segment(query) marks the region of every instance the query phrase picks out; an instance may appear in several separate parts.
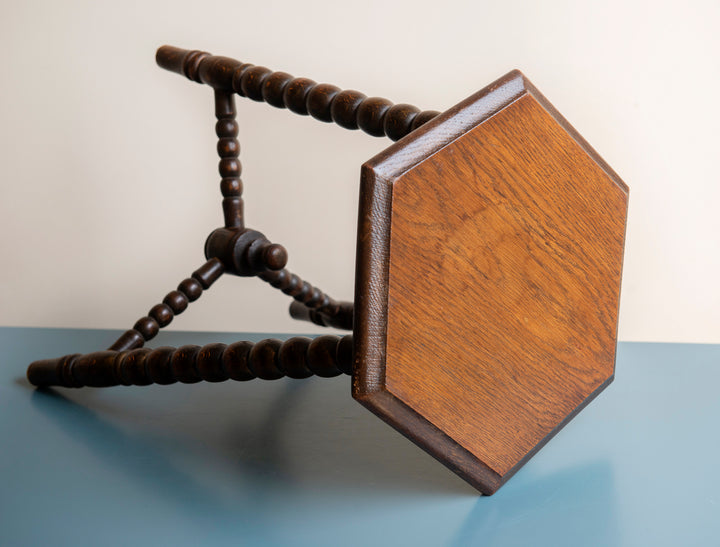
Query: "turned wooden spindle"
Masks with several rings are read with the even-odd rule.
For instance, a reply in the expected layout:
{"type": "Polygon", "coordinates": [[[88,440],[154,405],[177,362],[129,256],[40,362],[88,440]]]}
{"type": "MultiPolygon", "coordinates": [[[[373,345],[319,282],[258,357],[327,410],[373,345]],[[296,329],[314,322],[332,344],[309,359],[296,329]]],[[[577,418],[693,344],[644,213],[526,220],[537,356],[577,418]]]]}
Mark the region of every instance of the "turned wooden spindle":
{"type": "Polygon", "coordinates": [[[33,362],[27,370],[27,378],[34,386],[97,387],[182,383],[219,382],[228,380],[245,381],[256,378],[271,380],[287,377],[299,379],[315,375],[328,378],[352,373],[353,354],[351,334],[343,337],[327,335],[316,338],[296,337],[287,340],[267,339],[256,343],[241,341],[227,345],[218,343],[204,346],[187,345],[178,348],[162,347],[154,349],[138,348],[127,351],[101,351],[83,355],[77,354],[33,362]]]}
{"type": "Polygon", "coordinates": [[[318,288],[313,286],[288,270],[283,269],[278,271],[269,271],[261,273],[258,277],[296,300],[290,305],[290,315],[296,319],[310,321],[322,326],[330,326],[351,331],[353,324],[353,304],[349,302],[338,302],[318,288]]]}
{"type": "Polygon", "coordinates": [[[165,327],[173,320],[174,316],[180,314],[187,308],[189,303],[198,299],[204,291],[208,289],[224,273],[224,266],[218,258],[212,258],[194,272],[191,277],[184,280],[178,285],[177,289],[168,293],[160,304],[153,306],[146,316],[139,319],[132,328],[121,335],[108,350],[123,351],[142,347],[145,342],[155,337],[161,328],[165,327]]]}
{"type": "Polygon", "coordinates": [[[156,59],[159,66],[185,76],[191,80],[209,85],[217,90],[234,93],[259,102],[265,102],[277,108],[285,108],[297,114],[310,116],[322,122],[333,122],[344,128],[353,130],[360,129],[373,136],[387,136],[395,142],[438,115],[438,111],[421,111],[417,107],[406,104],[394,104],[385,98],[369,97],[355,90],[344,90],[329,84],[319,84],[307,78],[296,78],[284,72],[275,72],[265,67],[250,64],[196,50],[187,50],[170,46],[163,46],[157,50],[156,59]]]}
{"type": "Polygon", "coordinates": [[[290,305],[289,310],[290,316],[295,319],[311,322],[319,326],[330,327],[347,330],[352,330],[353,326],[354,303],[345,301],[337,302],[331,299],[331,305],[333,306],[328,309],[311,308],[302,302],[294,301],[290,305]]]}
{"type": "Polygon", "coordinates": [[[218,169],[221,177],[220,189],[224,199],[222,203],[225,223],[225,228],[244,228],[242,189],[243,191],[242,181],[240,177],[242,168],[239,158],[240,145],[237,139],[238,133],[238,125],[236,121],[236,112],[233,94],[220,90],[215,90],[216,133],[218,138],[217,151],[220,158],[218,169]]]}

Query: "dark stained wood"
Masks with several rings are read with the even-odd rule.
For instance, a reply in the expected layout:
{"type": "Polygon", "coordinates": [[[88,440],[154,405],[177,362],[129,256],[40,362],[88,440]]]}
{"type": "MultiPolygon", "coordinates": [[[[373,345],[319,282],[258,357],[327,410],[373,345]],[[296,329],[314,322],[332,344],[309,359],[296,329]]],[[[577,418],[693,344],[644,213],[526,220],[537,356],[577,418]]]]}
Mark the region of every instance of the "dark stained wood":
{"type": "Polygon", "coordinates": [[[276,339],[267,339],[255,344],[251,350],[249,356],[248,364],[258,378],[266,380],[272,380],[282,378],[285,374],[280,368],[280,362],[278,358],[279,350],[281,346],[281,341],[276,339]]]}
{"type": "Polygon", "coordinates": [[[484,492],[492,493],[580,408],[613,379],[618,309],[628,191],[624,183],[519,72],[514,72],[435,119],[363,166],[358,243],[356,299],[354,397],[484,492]]]}
{"type": "MultiPolygon", "coordinates": [[[[186,345],[180,347],[172,353],[170,360],[170,373],[175,380],[184,383],[190,384],[200,382],[201,378],[196,365],[197,360],[201,347],[194,345],[186,345]]],[[[115,370],[122,371],[122,366],[115,365],[115,370]]],[[[109,386],[118,384],[107,384],[109,386]]],[[[121,358],[121,362],[125,359],[121,358]]],[[[131,385],[126,383],[125,385],[131,385]]]]}
{"type": "Polygon", "coordinates": [[[221,261],[216,258],[212,258],[194,272],[191,277],[184,280],[179,284],[177,290],[172,291],[165,296],[163,303],[153,306],[146,316],[139,319],[132,328],[124,333],[110,346],[109,350],[116,351],[125,351],[142,347],[145,342],[155,337],[158,333],[160,328],[167,326],[171,322],[175,315],[182,313],[187,307],[189,302],[193,302],[199,298],[204,290],[208,289],[224,273],[224,267],[221,261]]]}
{"type": "Polygon", "coordinates": [[[160,326],[156,320],[148,316],[145,316],[141,318],[134,324],[133,329],[139,332],[142,336],[145,341],[150,340],[158,334],[160,326]]]}
{"type": "Polygon", "coordinates": [[[254,343],[243,341],[230,344],[210,344],[202,347],[191,345],[176,348],[162,347],[154,349],[138,348],[127,351],[101,351],[83,355],[77,354],[33,362],[27,372],[28,380],[35,386],[90,387],[108,387],[120,385],[140,385],[181,383],[220,382],[230,379],[244,381],[256,378],[270,380],[284,377],[305,378],[315,374],[322,377],[334,377],[352,371],[352,335],[340,336],[326,335],[314,339],[297,337],[284,341],[269,339],[254,343]]]}
{"type": "Polygon", "coordinates": [[[339,366],[337,360],[339,354],[338,349],[340,341],[336,336],[328,335],[324,335],[316,338],[312,340],[308,347],[307,364],[308,368],[317,376],[326,378],[338,376],[343,373],[343,367],[339,366]]]}
{"type": "Polygon", "coordinates": [[[223,353],[223,365],[229,373],[230,378],[237,381],[247,381],[256,377],[248,365],[249,353],[253,346],[251,342],[245,341],[241,341],[229,345],[223,353]]]}
{"type": "Polygon", "coordinates": [[[223,354],[227,347],[227,344],[215,343],[202,347],[199,353],[196,365],[199,375],[204,381],[211,382],[223,382],[229,379],[229,372],[225,367],[222,358],[223,354]]]}
{"type": "Polygon", "coordinates": [[[320,84],[313,87],[309,92],[306,99],[307,112],[315,119],[329,123],[333,121],[331,112],[331,108],[335,98],[341,90],[336,86],[328,84],[320,84]]]}
{"type": "Polygon", "coordinates": [[[203,291],[203,288],[200,282],[193,277],[183,280],[178,286],[178,291],[184,294],[189,302],[193,302],[197,300],[201,295],[203,291]]]}
{"type": "Polygon", "coordinates": [[[278,359],[280,363],[280,368],[285,371],[286,375],[291,378],[302,379],[312,376],[313,373],[308,366],[307,359],[309,347],[311,340],[305,337],[294,337],[282,344],[278,352],[278,359]]]}
{"type": "Polygon", "coordinates": [[[216,259],[221,262],[226,272],[233,275],[251,277],[267,270],[277,270],[283,268],[288,259],[287,252],[281,245],[272,243],[260,232],[246,228],[231,228],[223,227],[215,230],[209,235],[205,245],[205,254],[208,260],[216,259]]]}
{"type": "Polygon", "coordinates": [[[317,85],[314,81],[307,78],[295,78],[288,83],[284,90],[283,97],[284,104],[290,111],[300,115],[308,115],[307,98],[311,90],[317,85]]]}
{"type": "Polygon", "coordinates": [[[178,314],[183,312],[187,307],[189,302],[187,296],[181,292],[177,290],[169,292],[163,300],[163,304],[164,303],[170,307],[174,314],[178,314]]]}
{"type": "Polygon", "coordinates": [[[353,320],[353,304],[349,302],[339,302],[293,273],[285,269],[277,271],[267,271],[259,273],[258,277],[296,300],[290,305],[290,314],[294,319],[310,321],[322,326],[328,326],[348,330],[352,330],[353,320]]]}
{"type": "Polygon", "coordinates": [[[319,306],[316,308],[311,308],[303,302],[293,301],[290,306],[289,311],[292,318],[311,322],[320,326],[333,327],[341,329],[352,330],[354,311],[354,306],[352,302],[336,302],[330,298],[327,305],[319,306]]]}
{"type": "Polygon", "coordinates": [[[284,97],[284,92],[286,87],[293,78],[291,75],[283,72],[274,72],[265,80],[262,91],[264,101],[277,108],[285,108],[284,97]]]}
{"type": "Polygon", "coordinates": [[[144,338],[139,332],[134,329],[128,329],[107,349],[115,351],[122,351],[141,347],[144,343],[144,338]]]}
{"type": "Polygon", "coordinates": [[[331,107],[331,115],[334,122],[344,128],[352,130],[359,129],[357,112],[360,106],[367,97],[363,93],[352,90],[344,90],[336,95],[331,107]]]}
{"type": "Polygon", "coordinates": [[[256,101],[264,101],[273,106],[288,109],[296,114],[307,115],[324,122],[334,122],[347,129],[360,129],[373,136],[386,136],[397,141],[440,113],[436,111],[425,111],[419,114],[419,109],[410,105],[395,105],[386,99],[374,97],[368,98],[364,94],[351,90],[341,91],[338,87],[328,84],[319,84],[309,78],[294,78],[285,72],[274,72],[265,67],[256,66],[225,57],[215,56],[196,50],[186,50],[170,46],[161,46],[156,53],[156,61],[160,67],[185,76],[194,81],[209,85],[217,91],[229,93],[233,92],[256,101]]]}
{"type": "Polygon", "coordinates": [[[396,104],[391,106],[384,118],[384,122],[383,131],[391,140],[396,141],[408,134],[413,130],[413,123],[420,111],[417,107],[405,104],[396,104]]]}
{"type": "MultiPolygon", "coordinates": [[[[360,105],[357,111],[357,123],[360,129],[371,135],[380,137],[385,135],[385,119],[392,105],[391,101],[381,98],[373,97],[364,100],[360,105]]],[[[412,124],[405,124],[409,126],[412,124]]]]}
{"type": "Polygon", "coordinates": [[[243,71],[242,77],[240,79],[241,90],[244,96],[252,100],[260,102],[264,100],[262,91],[263,91],[264,82],[272,74],[271,70],[265,67],[257,66],[253,66],[243,71]]]}
{"type": "Polygon", "coordinates": [[[207,262],[202,266],[192,273],[192,278],[198,281],[202,287],[203,291],[209,289],[212,285],[225,271],[225,267],[219,259],[215,257],[208,257],[207,262]]]}
{"type": "Polygon", "coordinates": [[[177,382],[172,374],[172,370],[170,365],[173,352],[173,348],[167,347],[161,347],[154,350],[149,354],[146,360],[146,364],[147,372],[152,383],[163,385],[167,385],[177,382]]]}
{"type": "Polygon", "coordinates": [[[167,305],[163,303],[156,305],[152,307],[148,315],[157,322],[160,328],[167,326],[172,320],[174,316],[172,309],[167,305]]]}
{"type": "Polygon", "coordinates": [[[221,179],[220,188],[224,199],[222,203],[224,216],[224,223],[226,228],[242,229],[244,225],[244,219],[243,202],[241,197],[243,186],[240,178],[242,167],[239,158],[240,147],[237,139],[239,127],[235,119],[236,113],[233,94],[216,89],[215,96],[216,134],[218,138],[217,151],[220,158],[218,168],[221,179]]]}

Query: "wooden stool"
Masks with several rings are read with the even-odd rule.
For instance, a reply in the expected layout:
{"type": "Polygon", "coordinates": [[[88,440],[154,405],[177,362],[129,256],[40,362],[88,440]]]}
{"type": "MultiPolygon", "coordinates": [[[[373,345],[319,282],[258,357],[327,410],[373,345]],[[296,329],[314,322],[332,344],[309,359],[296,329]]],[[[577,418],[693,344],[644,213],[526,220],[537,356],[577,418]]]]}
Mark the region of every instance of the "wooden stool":
{"type": "Polygon", "coordinates": [[[35,386],[96,387],[292,377],[351,375],[353,397],[485,494],[492,494],[613,379],[628,187],[519,71],[512,72],[442,114],[392,102],[206,53],[163,46],[157,52],[158,65],[214,88],[224,226],[210,233],[205,246],[206,262],[105,351],[33,362],[27,376],[35,386]],[[362,165],[354,303],[336,301],[286,269],[287,250],[244,225],[234,93],[324,121],[399,141],[362,165]],[[292,317],[352,331],[353,335],[196,346],[145,348],[141,347],[224,273],[258,277],[293,297],[292,317]]]}

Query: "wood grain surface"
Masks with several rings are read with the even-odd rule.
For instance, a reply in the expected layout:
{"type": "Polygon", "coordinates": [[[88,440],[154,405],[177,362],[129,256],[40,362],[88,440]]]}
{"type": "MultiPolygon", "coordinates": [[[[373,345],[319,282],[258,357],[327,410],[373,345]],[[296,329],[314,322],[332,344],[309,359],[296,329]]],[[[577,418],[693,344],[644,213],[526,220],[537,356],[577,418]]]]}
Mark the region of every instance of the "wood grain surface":
{"type": "Polygon", "coordinates": [[[586,403],[613,379],[618,310],[628,192],[626,185],[517,70],[417,130],[364,165],[359,226],[354,397],[487,494],[493,492],[586,403]]]}

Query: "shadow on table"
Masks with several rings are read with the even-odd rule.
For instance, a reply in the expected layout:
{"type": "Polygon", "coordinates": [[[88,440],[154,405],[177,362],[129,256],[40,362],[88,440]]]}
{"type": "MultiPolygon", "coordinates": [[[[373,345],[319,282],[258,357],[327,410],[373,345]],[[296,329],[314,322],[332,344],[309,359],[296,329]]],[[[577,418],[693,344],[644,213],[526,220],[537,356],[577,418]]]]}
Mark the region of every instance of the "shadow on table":
{"type": "MultiPolygon", "coordinates": [[[[223,526],[236,526],[241,518],[249,528],[271,536],[278,503],[300,504],[299,511],[336,510],[328,505],[348,503],[347,498],[387,500],[424,499],[441,509],[446,501],[462,499],[472,501],[477,492],[362,408],[356,416],[352,405],[334,399],[347,398],[347,392],[329,389],[308,395],[306,384],[290,382],[270,388],[264,395],[226,398],[224,392],[213,398],[204,394],[182,405],[186,415],[179,425],[177,413],[160,416],[149,431],[117,418],[147,409],[115,408],[95,393],[71,392],[70,398],[54,390],[38,390],[32,394],[32,405],[74,439],[93,452],[112,473],[120,475],[172,504],[185,518],[223,526]],[[208,407],[220,416],[231,413],[220,433],[212,430],[208,407]],[[326,397],[325,404],[307,407],[306,398],[326,397]],[[175,429],[170,435],[161,434],[173,421],[175,429]]],[[[536,544],[614,544],[618,534],[615,493],[611,464],[600,461],[536,477],[526,467],[492,497],[478,497],[453,538],[453,545],[523,544],[529,536],[537,539],[536,544]]]]}
{"type": "MultiPolygon", "coordinates": [[[[94,452],[113,473],[121,473],[132,479],[136,479],[156,491],[164,491],[169,499],[193,499],[200,505],[211,505],[213,501],[208,492],[190,476],[173,465],[158,450],[141,438],[127,433],[106,421],[97,413],[51,389],[38,389],[33,392],[31,400],[34,406],[60,426],[69,436],[94,452]]],[[[69,473],[73,468],[69,465],[69,473]]]]}
{"type": "Polygon", "coordinates": [[[282,387],[278,381],[269,393],[255,398],[249,389],[244,397],[220,397],[216,400],[203,395],[184,404],[182,415],[167,413],[157,415],[150,431],[135,424],[143,408],[113,406],[94,390],[72,391],[45,389],[32,392],[33,406],[61,427],[64,432],[91,450],[112,469],[167,495],[171,499],[193,499],[196,503],[213,505],[214,487],[193,478],[216,462],[226,475],[223,480],[252,496],[261,496],[269,489],[286,489],[289,493],[306,489],[327,492],[368,491],[375,495],[395,494],[401,496],[420,494],[476,497],[479,493],[349,398],[347,391],[324,389],[325,400],[319,403],[317,392],[312,397],[313,406],[307,405],[306,383],[288,382],[282,387]],[[222,414],[224,429],[217,432],[217,416],[222,414]]]}

